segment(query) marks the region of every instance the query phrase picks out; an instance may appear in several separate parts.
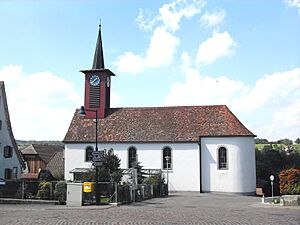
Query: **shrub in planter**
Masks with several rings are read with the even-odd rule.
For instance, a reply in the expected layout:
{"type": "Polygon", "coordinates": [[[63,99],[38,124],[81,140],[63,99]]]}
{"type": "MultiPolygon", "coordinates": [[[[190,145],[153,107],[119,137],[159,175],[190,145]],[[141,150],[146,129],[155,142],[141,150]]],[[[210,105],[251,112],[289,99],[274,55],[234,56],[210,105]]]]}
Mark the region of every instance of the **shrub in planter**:
{"type": "Polygon", "coordinates": [[[290,169],[284,170],[280,172],[279,176],[280,180],[280,192],[284,194],[294,194],[296,193],[300,186],[300,172],[298,169],[292,168],[290,169]]]}
{"type": "Polygon", "coordinates": [[[57,199],[58,199],[59,203],[59,204],[63,205],[66,204],[66,199],[67,185],[65,181],[61,181],[59,182],[55,185],[55,189],[54,194],[57,199]]]}
{"type": "Polygon", "coordinates": [[[50,199],[50,193],[51,183],[46,181],[42,181],[42,183],[41,181],[38,188],[39,188],[37,195],[38,200],[39,199],[43,199],[44,200],[50,199]]]}

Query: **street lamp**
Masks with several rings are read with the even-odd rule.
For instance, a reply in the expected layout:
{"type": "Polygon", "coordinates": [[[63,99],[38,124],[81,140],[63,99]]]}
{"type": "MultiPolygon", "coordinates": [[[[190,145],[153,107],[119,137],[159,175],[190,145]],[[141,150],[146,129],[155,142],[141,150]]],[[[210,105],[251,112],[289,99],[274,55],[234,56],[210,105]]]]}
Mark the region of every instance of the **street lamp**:
{"type": "Polygon", "coordinates": [[[169,161],[171,157],[169,156],[165,156],[167,167],[167,188],[169,191],[169,161]]]}
{"type": "MultiPolygon", "coordinates": [[[[80,116],[84,116],[86,115],[86,111],[94,112],[95,114],[96,121],[95,132],[96,135],[95,140],[95,145],[96,143],[95,150],[97,153],[98,149],[98,111],[96,108],[95,110],[91,109],[85,109],[84,106],[81,106],[79,113],[80,116]]],[[[96,201],[96,205],[98,205],[100,204],[100,200],[98,184],[98,167],[99,166],[95,165],[95,171],[96,169],[95,178],[95,185],[96,201]]]]}

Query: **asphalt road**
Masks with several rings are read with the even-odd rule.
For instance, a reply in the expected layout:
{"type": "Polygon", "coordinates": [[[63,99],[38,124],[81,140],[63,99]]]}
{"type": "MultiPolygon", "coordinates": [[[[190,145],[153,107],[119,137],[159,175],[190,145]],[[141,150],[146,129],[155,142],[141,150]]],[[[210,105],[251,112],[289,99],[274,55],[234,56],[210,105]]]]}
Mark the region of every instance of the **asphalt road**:
{"type": "Polygon", "coordinates": [[[153,199],[142,202],[129,205],[113,206],[88,206],[76,207],[52,205],[16,205],[0,204],[0,225],[5,224],[90,224],[189,224],[278,224],[282,225],[287,224],[300,224],[300,207],[283,207],[271,205],[262,205],[258,197],[211,194],[203,194],[192,192],[180,192],[169,195],[170,197],[153,199]]]}

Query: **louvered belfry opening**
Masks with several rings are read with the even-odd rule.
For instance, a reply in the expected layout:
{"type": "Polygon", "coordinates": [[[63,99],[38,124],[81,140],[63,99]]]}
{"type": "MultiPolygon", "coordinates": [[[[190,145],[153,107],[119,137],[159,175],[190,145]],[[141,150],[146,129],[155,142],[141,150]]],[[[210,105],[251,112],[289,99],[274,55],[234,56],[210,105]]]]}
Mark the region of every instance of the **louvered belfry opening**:
{"type": "Polygon", "coordinates": [[[100,106],[100,85],[96,86],[90,86],[89,95],[89,108],[99,108],[100,106]]]}

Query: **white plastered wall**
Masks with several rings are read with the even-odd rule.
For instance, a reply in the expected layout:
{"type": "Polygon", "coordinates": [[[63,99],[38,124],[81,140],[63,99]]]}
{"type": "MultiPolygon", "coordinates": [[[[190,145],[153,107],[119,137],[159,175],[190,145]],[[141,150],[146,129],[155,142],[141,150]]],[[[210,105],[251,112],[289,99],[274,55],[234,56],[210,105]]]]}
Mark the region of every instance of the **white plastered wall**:
{"type": "Polygon", "coordinates": [[[17,178],[19,178],[21,173],[21,166],[18,158],[16,154],[15,149],[13,149],[13,153],[11,158],[5,158],[3,155],[4,147],[8,145],[13,147],[12,141],[10,137],[9,132],[7,128],[7,124],[4,107],[3,100],[3,98],[0,91],[0,119],[2,123],[0,131],[0,178],[4,178],[5,176],[5,168],[8,168],[12,170],[15,166],[17,169],[17,178]]]}
{"type": "MultiPolygon", "coordinates": [[[[172,168],[169,172],[169,188],[173,191],[177,190],[184,191],[199,191],[200,187],[199,162],[199,148],[197,143],[155,143],[151,144],[147,143],[143,144],[128,143],[124,144],[99,144],[98,146],[99,150],[113,148],[115,153],[121,160],[121,168],[128,168],[128,147],[134,146],[137,150],[138,160],[145,169],[151,168],[152,169],[162,169],[162,150],[166,145],[172,149],[172,168]]],[[[87,144],[65,144],[65,174],[66,180],[73,180],[73,176],[68,172],[75,168],[91,168],[92,164],[89,162],[84,162],[85,156],[85,148],[90,145],[94,147],[94,144],[87,144]]],[[[167,170],[164,170],[165,178],[167,170]]]]}
{"type": "Polygon", "coordinates": [[[216,192],[248,193],[255,192],[256,184],[255,154],[254,137],[228,137],[214,138],[210,137],[208,138],[201,138],[202,158],[202,185],[203,191],[216,192]],[[217,149],[222,146],[227,149],[228,169],[224,170],[218,170],[218,154],[217,149]]]}

